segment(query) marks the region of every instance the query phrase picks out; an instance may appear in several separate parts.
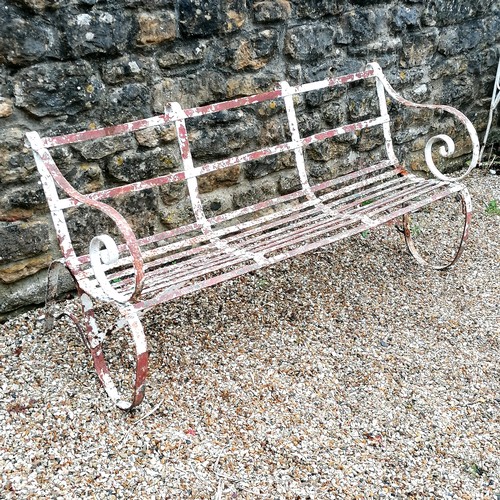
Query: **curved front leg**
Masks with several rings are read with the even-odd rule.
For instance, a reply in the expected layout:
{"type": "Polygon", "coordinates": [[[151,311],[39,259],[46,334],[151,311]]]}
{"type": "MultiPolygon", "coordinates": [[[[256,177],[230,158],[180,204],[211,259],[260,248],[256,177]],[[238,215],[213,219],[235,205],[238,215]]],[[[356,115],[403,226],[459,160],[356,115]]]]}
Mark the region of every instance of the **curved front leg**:
{"type": "Polygon", "coordinates": [[[458,194],[461,199],[461,207],[464,218],[464,224],[460,240],[457,248],[450,260],[441,264],[431,264],[422,257],[416,247],[411,234],[411,213],[403,214],[403,232],[406,244],[409,251],[419,264],[431,267],[437,270],[445,270],[452,266],[457,261],[461,255],[468,237],[469,230],[472,214],[472,204],[470,195],[467,189],[463,188],[458,194]]]}
{"type": "Polygon", "coordinates": [[[148,369],[148,353],[146,340],[141,322],[136,312],[130,309],[122,311],[122,317],[117,323],[116,327],[128,326],[134,344],[136,361],[135,378],[132,389],[132,394],[130,398],[123,397],[115,384],[104,355],[103,344],[105,335],[99,331],[91,298],[86,293],[81,293],[81,298],[87,342],[97,374],[106,392],[113,402],[122,410],[129,410],[137,406],[142,402],[145,392],[145,385],[148,369]]]}

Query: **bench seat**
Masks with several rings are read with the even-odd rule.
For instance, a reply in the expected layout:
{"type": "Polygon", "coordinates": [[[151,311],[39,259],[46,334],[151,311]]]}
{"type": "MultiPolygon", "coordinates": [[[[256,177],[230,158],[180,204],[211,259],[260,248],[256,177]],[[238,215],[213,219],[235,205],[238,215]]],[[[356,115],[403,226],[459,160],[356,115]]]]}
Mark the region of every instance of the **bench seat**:
{"type": "MultiPolygon", "coordinates": [[[[386,161],[304,189],[216,217],[208,218],[206,225],[198,222],[138,240],[145,262],[145,284],[139,300],[133,306],[139,310],[145,310],[157,304],[227,280],[251,271],[315,249],[388,222],[459,191],[463,188],[460,184],[418,177],[386,161]],[[238,222],[246,214],[253,214],[250,220],[238,222]]],[[[106,268],[109,279],[116,291],[124,295],[131,295],[134,285],[132,261],[126,257],[126,247],[121,245],[119,262],[106,268]]],[[[89,265],[90,259],[87,254],[79,259],[85,279],[93,286],[99,286],[89,265]]]]}

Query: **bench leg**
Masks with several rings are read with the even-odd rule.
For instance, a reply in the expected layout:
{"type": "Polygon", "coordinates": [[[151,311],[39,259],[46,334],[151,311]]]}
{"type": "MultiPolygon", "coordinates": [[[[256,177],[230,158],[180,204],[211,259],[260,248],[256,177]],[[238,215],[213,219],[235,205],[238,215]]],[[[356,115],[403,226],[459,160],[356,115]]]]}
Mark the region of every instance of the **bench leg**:
{"type": "Polygon", "coordinates": [[[86,344],[90,351],[93,359],[94,366],[101,382],[108,395],[119,408],[125,410],[129,410],[139,405],[143,399],[145,391],[145,381],[147,376],[148,366],[148,354],[146,341],[142,325],[140,319],[135,311],[127,310],[123,311],[121,319],[117,323],[117,329],[128,325],[134,345],[136,361],[135,372],[135,380],[133,386],[132,396],[130,400],[124,399],[116,386],[104,356],[103,347],[104,335],[100,332],[96,321],[94,307],[91,298],[83,292],[80,295],[84,317],[85,329],[87,340],[86,344]]]}
{"type": "Polygon", "coordinates": [[[460,242],[456,251],[451,260],[445,263],[437,265],[430,264],[421,256],[416,247],[412,238],[410,227],[411,218],[411,214],[409,213],[403,215],[403,232],[408,250],[418,263],[422,265],[431,267],[437,270],[444,270],[450,267],[458,260],[462,253],[467,239],[472,215],[472,204],[469,192],[465,188],[458,193],[461,199],[462,212],[464,216],[464,224],[460,242]]]}

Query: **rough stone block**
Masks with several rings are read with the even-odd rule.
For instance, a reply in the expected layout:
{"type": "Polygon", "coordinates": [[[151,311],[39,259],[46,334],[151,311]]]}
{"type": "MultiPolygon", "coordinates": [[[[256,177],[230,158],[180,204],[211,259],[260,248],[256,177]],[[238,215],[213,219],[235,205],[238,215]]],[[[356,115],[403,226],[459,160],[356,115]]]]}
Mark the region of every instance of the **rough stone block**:
{"type": "MultiPolygon", "coordinates": [[[[420,83],[422,84],[417,84],[413,87],[405,92],[405,96],[411,101],[418,103],[422,103],[429,102],[430,98],[431,91],[431,87],[425,83],[420,83]]],[[[442,99],[439,99],[440,104],[447,104],[442,102],[442,99]]]]}
{"type": "MultiPolygon", "coordinates": [[[[386,0],[351,0],[352,3],[356,5],[365,6],[371,6],[377,4],[382,4],[387,3],[386,0]]],[[[409,0],[412,1],[414,0],[409,0]]]]}
{"type": "Polygon", "coordinates": [[[336,102],[326,103],[323,107],[323,115],[324,119],[328,126],[332,127],[338,127],[347,122],[347,118],[346,109],[344,103],[336,102]]]}
{"type": "Polygon", "coordinates": [[[95,192],[104,188],[104,175],[98,163],[83,163],[76,168],[70,171],[66,176],[71,185],[80,192],[84,194],[95,192]]]}
{"type": "Polygon", "coordinates": [[[402,47],[404,56],[401,60],[401,66],[405,68],[422,65],[426,62],[430,62],[430,59],[436,50],[438,41],[438,29],[428,29],[423,32],[413,33],[409,33],[403,37],[403,42],[402,47]]]}
{"type": "Polygon", "coordinates": [[[281,114],[285,113],[285,107],[283,99],[276,99],[274,100],[266,101],[256,106],[256,110],[259,116],[265,118],[271,117],[281,113],[281,114]]]}
{"type": "Polygon", "coordinates": [[[228,190],[224,190],[222,191],[217,191],[208,195],[204,195],[202,199],[202,205],[204,212],[207,217],[213,217],[233,210],[232,197],[228,190]]]}
{"type": "MultiPolygon", "coordinates": [[[[52,156],[62,174],[65,175],[69,172],[74,168],[76,163],[80,162],[80,157],[78,157],[76,152],[72,146],[62,146],[64,147],[54,148],[51,151],[52,156]]],[[[38,175],[36,179],[39,179],[38,175]]]]}
{"type": "Polygon", "coordinates": [[[386,21],[386,16],[384,12],[380,10],[369,10],[353,9],[344,15],[344,22],[347,22],[347,31],[348,35],[347,40],[348,44],[352,42],[356,45],[371,42],[376,38],[376,35],[382,33],[384,29],[386,21]]]}
{"type": "Polygon", "coordinates": [[[299,107],[297,110],[297,119],[300,133],[301,137],[306,137],[311,135],[319,131],[319,129],[322,117],[322,113],[318,110],[314,109],[302,108],[299,107]]]}
{"type": "Polygon", "coordinates": [[[19,156],[6,151],[2,148],[0,148],[0,183],[5,184],[16,182],[22,182],[33,173],[33,171],[28,174],[23,169],[23,164],[25,161],[19,156]]]}
{"type": "Polygon", "coordinates": [[[345,6],[341,0],[307,0],[309,1],[297,2],[297,17],[307,17],[312,19],[316,19],[328,15],[334,15],[338,14],[344,10],[345,6]]]}
{"type": "Polygon", "coordinates": [[[53,260],[51,255],[46,254],[11,263],[4,266],[0,266],[0,282],[7,284],[13,283],[36,273],[43,269],[47,268],[51,261],[53,260]]]}
{"type": "Polygon", "coordinates": [[[395,144],[401,144],[411,142],[418,138],[420,136],[427,134],[429,131],[429,127],[421,126],[423,127],[413,127],[409,126],[405,127],[394,134],[393,139],[395,144]]]}
{"type": "Polygon", "coordinates": [[[365,129],[358,132],[358,139],[355,146],[356,150],[361,152],[365,152],[370,151],[377,147],[384,145],[385,141],[382,128],[380,127],[374,127],[365,129]]]}
{"type": "Polygon", "coordinates": [[[155,65],[154,59],[140,56],[127,55],[114,60],[108,60],[104,62],[101,69],[102,73],[103,81],[108,84],[112,84],[137,82],[152,81],[155,77],[159,78],[158,73],[158,69],[155,65]]]}
{"type": "Polygon", "coordinates": [[[138,16],[139,31],[137,35],[137,43],[141,45],[155,45],[166,41],[175,39],[176,35],[176,25],[175,16],[172,11],[163,11],[159,12],[141,12],[138,16]]]}
{"type": "Polygon", "coordinates": [[[358,57],[363,56],[370,60],[374,60],[381,61],[380,56],[393,53],[399,54],[401,50],[401,40],[398,36],[397,38],[385,36],[379,36],[375,35],[375,40],[369,43],[364,44],[360,46],[354,45],[349,46],[348,51],[349,55],[358,57]]]}
{"type": "Polygon", "coordinates": [[[182,181],[183,182],[172,182],[159,187],[160,195],[161,199],[164,204],[168,205],[177,202],[181,199],[186,197],[188,194],[186,182],[182,181]]]}
{"type": "Polygon", "coordinates": [[[62,0],[15,0],[15,2],[23,6],[27,7],[36,11],[42,11],[48,8],[56,9],[62,4],[63,4],[62,0]]]}
{"type": "Polygon", "coordinates": [[[324,25],[306,25],[290,28],[287,32],[285,38],[285,53],[296,60],[303,61],[311,61],[327,57],[332,54],[333,50],[334,31],[331,27],[324,25]]]}
{"type": "Polygon", "coordinates": [[[280,157],[282,156],[272,155],[253,161],[245,163],[244,170],[246,178],[253,180],[266,176],[273,172],[276,172],[290,167],[290,157],[286,158],[280,157]]]}
{"type": "Polygon", "coordinates": [[[123,135],[121,136],[110,137],[101,140],[89,141],[81,143],[76,143],[71,146],[79,152],[87,160],[97,160],[128,149],[134,148],[135,144],[134,138],[129,135],[123,135]]]}
{"type": "Polygon", "coordinates": [[[193,210],[190,201],[184,200],[176,204],[175,205],[163,208],[160,213],[160,222],[167,229],[172,229],[195,221],[193,210]]]}
{"type": "Polygon", "coordinates": [[[328,162],[315,162],[311,160],[307,162],[308,172],[310,179],[311,184],[317,183],[323,181],[333,178],[337,172],[337,166],[332,161],[328,162]]]}
{"type": "Polygon", "coordinates": [[[66,34],[68,49],[74,57],[80,57],[92,54],[104,53],[108,55],[119,54],[127,48],[131,26],[131,19],[127,17],[122,9],[101,10],[97,9],[83,12],[70,7],[60,13],[60,22],[63,26],[66,34]]]}
{"type": "Polygon", "coordinates": [[[393,77],[394,78],[393,82],[397,81],[397,85],[401,87],[410,84],[429,83],[430,79],[428,73],[426,65],[420,66],[400,70],[398,74],[393,77]]]}
{"type": "Polygon", "coordinates": [[[260,69],[266,65],[274,54],[278,44],[278,34],[276,30],[265,30],[256,34],[249,38],[238,40],[235,46],[230,49],[232,53],[231,64],[235,70],[239,70],[247,68],[254,69],[260,69]]]}
{"type": "Polygon", "coordinates": [[[278,75],[271,75],[259,74],[255,75],[251,74],[246,74],[242,75],[237,75],[228,79],[227,82],[227,97],[232,98],[240,96],[246,96],[258,93],[272,90],[274,86],[274,82],[279,81],[278,75]]]}
{"type": "Polygon", "coordinates": [[[217,0],[178,0],[179,16],[179,22],[181,33],[187,36],[206,36],[214,34],[221,28],[223,23],[220,8],[220,2],[217,0]]]}
{"type": "Polygon", "coordinates": [[[437,52],[433,59],[433,65],[429,69],[429,75],[432,81],[445,77],[453,77],[466,71],[469,63],[468,58],[463,55],[450,58],[445,57],[437,52]]]}
{"type": "MultiPolygon", "coordinates": [[[[99,234],[107,234],[114,238],[117,243],[122,243],[123,239],[116,226],[103,212],[85,207],[80,207],[67,212],[67,223],[74,248],[78,254],[87,254],[92,237],[99,234]]],[[[159,216],[158,199],[154,190],[145,190],[106,201],[125,217],[138,237],[142,237],[151,234],[159,222],[159,216]]]]}
{"type": "Polygon", "coordinates": [[[39,117],[66,115],[75,115],[88,109],[99,102],[103,93],[103,84],[88,62],[84,61],[75,62],[49,63],[35,65],[19,71],[14,78],[14,85],[15,105],[28,111],[32,114],[39,117]]]}
{"type": "Polygon", "coordinates": [[[438,46],[439,51],[446,56],[454,56],[470,50],[475,47],[481,42],[483,35],[483,27],[481,23],[477,21],[473,21],[462,25],[449,27],[448,27],[440,31],[438,46]]]}
{"type": "Polygon", "coordinates": [[[198,126],[190,132],[191,150],[193,157],[198,160],[210,160],[224,158],[239,153],[243,147],[247,150],[252,150],[248,146],[258,133],[258,125],[255,119],[247,115],[242,121],[219,124],[198,126]]]}
{"type": "Polygon", "coordinates": [[[419,24],[421,15],[420,6],[413,6],[399,5],[392,10],[391,17],[392,26],[397,30],[404,30],[410,27],[417,27],[419,24]]]}
{"type": "Polygon", "coordinates": [[[472,2],[469,0],[433,0],[429,2],[425,2],[425,11],[423,17],[424,24],[441,26],[458,24],[466,20],[473,19],[492,11],[496,0],[484,0],[480,2],[472,2]]]}
{"type": "Polygon", "coordinates": [[[286,142],[290,139],[289,134],[289,125],[285,116],[276,116],[278,117],[273,117],[267,120],[262,123],[258,137],[258,144],[260,148],[286,142]]]}
{"type": "Polygon", "coordinates": [[[466,101],[476,98],[477,88],[474,84],[473,80],[469,75],[464,74],[451,78],[444,78],[443,81],[441,102],[444,104],[449,104],[455,107],[461,108],[466,101]]]}
{"type": "MultiPolygon", "coordinates": [[[[359,71],[365,67],[366,63],[364,59],[345,56],[338,54],[338,58],[334,61],[331,72],[333,76],[341,75],[359,71]]],[[[337,55],[337,48],[336,53],[337,55]]]]}
{"type": "Polygon", "coordinates": [[[350,119],[354,121],[360,121],[371,117],[378,116],[378,110],[377,108],[378,104],[375,98],[375,92],[369,94],[366,90],[362,90],[349,93],[347,105],[350,119]]]}
{"type": "Polygon", "coordinates": [[[246,0],[224,0],[222,6],[222,14],[223,20],[222,31],[225,33],[231,33],[242,29],[247,20],[246,10],[246,0]]]}
{"type": "Polygon", "coordinates": [[[483,23],[483,29],[484,31],[483,36],[483,40],[494,40],[498,43],[500,39],[500,4],[497,8],[496,12],[493,11],[489,12],[489,16],[484,18],[483,23]]]}
{"type": "Polygon", "coordinates": [[[153,91],[153,108],[155,112],[162,113],[171,101],[178,101],[184,108],[197,106],[223,99],[225,95],[226,80],[224,76],[218,72],[210,70],[202,70],[194,74],[190,74],[186,77],[172,78],[164,79],[161,83],[154,86],[153,91]]]}
{"type": "Polygon", "coordinates": [[[134,133],[137,143],[142,146],[152,148],[156,147],[159,145],[161,137],[159,127],[155,127],[153,128],[149,128],[140,130],[134,133]]]}
{"type": "Polygon", "coordinates": [[[345,156],[350,151],[350,145],[345,143],[334,140],[326,140],[311,144],[307,149],[307,157],[315,161],[325,162],[328,161],[345,156]]]}
{"type": "Polygon", "coordinates": [[[278,180],[278,192],[282,195],[297,191],[301,188],[301,182],[298,174],[295,170],[295,172],[281,174],[278,180]]]}
{"type": "Polygon", "coordinates": [[[135,182],[157,176],[174,170],[178,170],[181,164],[180,155],[177,148],[166,149],[164,148],[155,148],[151,150],[141,151],[126,151],[114,156],[107,164],[107,170],[110,175],[117,180],[128,183],[135,182]]]}
{"type": "MultiPolygon", "coordinates": [[[[312,60],[308,60],[302,61],[298,64],[294,65],[294,67],[290,66],[287,69],[289,76],[289,82],[290,84],[310,82],[321,80],[326,78],[332,75],[331,70],[334,57],[330,55],[324,59],[316,61],[312,60]]],[[[339,75],[339,72],[334,74],[339,75]]]]}
{"type": "Polygon", "coordinates": [[[13,105],[11,100],[9,99],[4,98],[0,98],[0,118],[4,118],[9,116],[12,115],[13,109],[13,105]]]}
{"type": "Polygon", "coordinates": [[[32,153],[23,147],[24,133],[22,129],[16,127],[2,131],[3,136],[0,145],[0,182],[3,184],[18,182],[25,182],[33,178],[36,174],[36,167],[32,153]],[[14,137],[19,134],[17,138],[14,137]]]}
{"type": "Polygon", "coordinates": [[[269,180],[266,180],[262,182],[253,182],[251,186],[233,194],[233,204],[236,209],[252,205],[261,201],[275,197],[277,193],[277,187],[275,183],[269,180]]]}
{"type": "MultiPolygon", "coordinates": [[[[485,78],[490,84],[494,81],[496,68],[498,63],[498,58],[495,50],[490,48],[485,50],[475,52],[475,57],[468,60],[467,68],[467,72],[475,76],[480,79],[485,78]]],[[[489,89],[483,94],[489,97],[491,96],[491,92],[489,89]]]]}
{"type": "Polygon", "coordinates": [[[2,21],[0,24],[0,62],[7,62],[17,65],[24,65],[40,61],[47,58],[53,58],[58,59],[62,58],[62,50],[60,38],[60,33],[52,23],[46,19],[33,16],[25,16],[21,11],[11,7],[2,10],[2,21]]]}
{"type": "Polygon", "coordinates": [[[86,207],[88,206],[82,206],[65,212],[66,220],[72,243],[77,255],[83,255],[88,253],[91,239],[95,236],[101,234],[107,234],[115,238],[117,242],[122,240],[117,237],[118,233],[116,228],[112,221],[100,211],[86,207]]]}
{"type": "Polygon", "coordinates": [[[146,0],[148,1],[142,0],[123,0],[126,7],[134,8],[138,7],[143,8],[153,9],[166,8],[174,8],[176,0],[146,0]]]}
{"type": "Polygon", "coordinates": [[[120,212],[128,221],[135,233],[137,237],[141,238],[155,233],[160,221],[160,209],[158,205],[158,194],[156,189],[149,189],[134,193],[131,193],[126,196],[111,200],[110,204],[120,212]]]}
{"type": "Polygon", "coordinates": [[[43,304],[45,299],[46,291],[46,273],[42,271],[31,276],[11,284],[0,284],[0,320],[10,316],[10,313],[19,308],[36,304],[43,304]]]}
{"type": "Polygon", "coordinates": [[[114,125],[143,118],[150,117],[152,113],[150,103],[151,99],[150,95],[151,91],[149,87],[143,84],[135,83],[126,85],[113,91],[105,98],[101,108],[101,115],[104,122],[110,125],[114,125]]]}
{"type": "Polygon", "coordinates": [[[46,202],[42,186],[37,182],[35,183],[31,183],[12,190],[7,196],[7,202],[10,207],[27,209],[31,209],[45,204],[46,202]]]}
{"type": "Polygon", "coordinates": [[[284,20],[290,17],[292,8],[290,2],[287,0],[283,0],[271,1],[267,0],[265,1],[261,1],[254,3],[253,7],[254,13],[254,17],[257,22],[271,22],[284,20]]]}
{"type": "Polygon", "coordinates": [[[0,198],[0,203],[2,204],[2,208],[0,210],[0,222],[16,222],[20,221],[25,222],[29,220],[34,215],[34,211],[29,209],[9,208],[8,202],[0,198]]]}
{"type": "Polygon", "coordinates": [[[241,166],[236,164],[235,166],[224,168],[208,174],[203,175],[198,177],[198,185],[200,193],[205,193],[213,191],[222,187],[226,187],[237,184],[239,182],[241,166]]]}
{"type": "Polygon", "coordinates": [[[158,65],[162,68],[168,68],[201,62],[205,57],[207,50],[207,44],[204,40],[197,43],[184,43],[177,45],[174,47],[170,47],[162,53],[159,53],[158,58],[158,65]]]}
{"type": "Polygon", "coordinates": [[[12,223],[0,223],[0,263],[2,264],[37,255],[45,252],[49,249],[49,245],[47,235],[49,232],[48,224],[44,222],[16,222],[12,223]]]}

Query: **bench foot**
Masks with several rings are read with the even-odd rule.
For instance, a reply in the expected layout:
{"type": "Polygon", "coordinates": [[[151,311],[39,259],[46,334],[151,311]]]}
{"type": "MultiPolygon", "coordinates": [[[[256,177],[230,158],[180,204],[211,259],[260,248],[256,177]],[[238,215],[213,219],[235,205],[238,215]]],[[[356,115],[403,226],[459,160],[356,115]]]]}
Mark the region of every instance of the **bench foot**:
{"type": "Polygon", "coordinates": [[[145,384],[148,368],[148,357],[147,345],[142,325],[136,312],[128,310],[121,311],[121,316],[116,325],[116,330],[128,325],[135,350],[135,376],[131,399],[126,399],[122,397],[114,381],[104,355],[103,344],[105,335],[100,332],[97,323],[93,304],[91,299],[85,292],[80,294],[84,317],[86,344],[90,351],[96,372],[106,392],[113,402],[122,410],[129,410],[139,405],[143,401],[145,390],[145,384]]]}
{"type": "Polygon", "coordinates": [[[411,213],[407,213],[403,215],[403,232],[406,244],[408,249],[411,254],[417,261],[420,265],[431,267],[437,270],[444,270],[450,267],[458,260],[462,253],[468,236],[472,213],[472,204],[470,195],[465,188],[456,194],[460,196],[462,212],[464,216],[464,224],[461,238],[455,253],[451,260],[442,264],[432,264],[427,261],[421,256],[414,243],[411,233],[411,213]]]}

